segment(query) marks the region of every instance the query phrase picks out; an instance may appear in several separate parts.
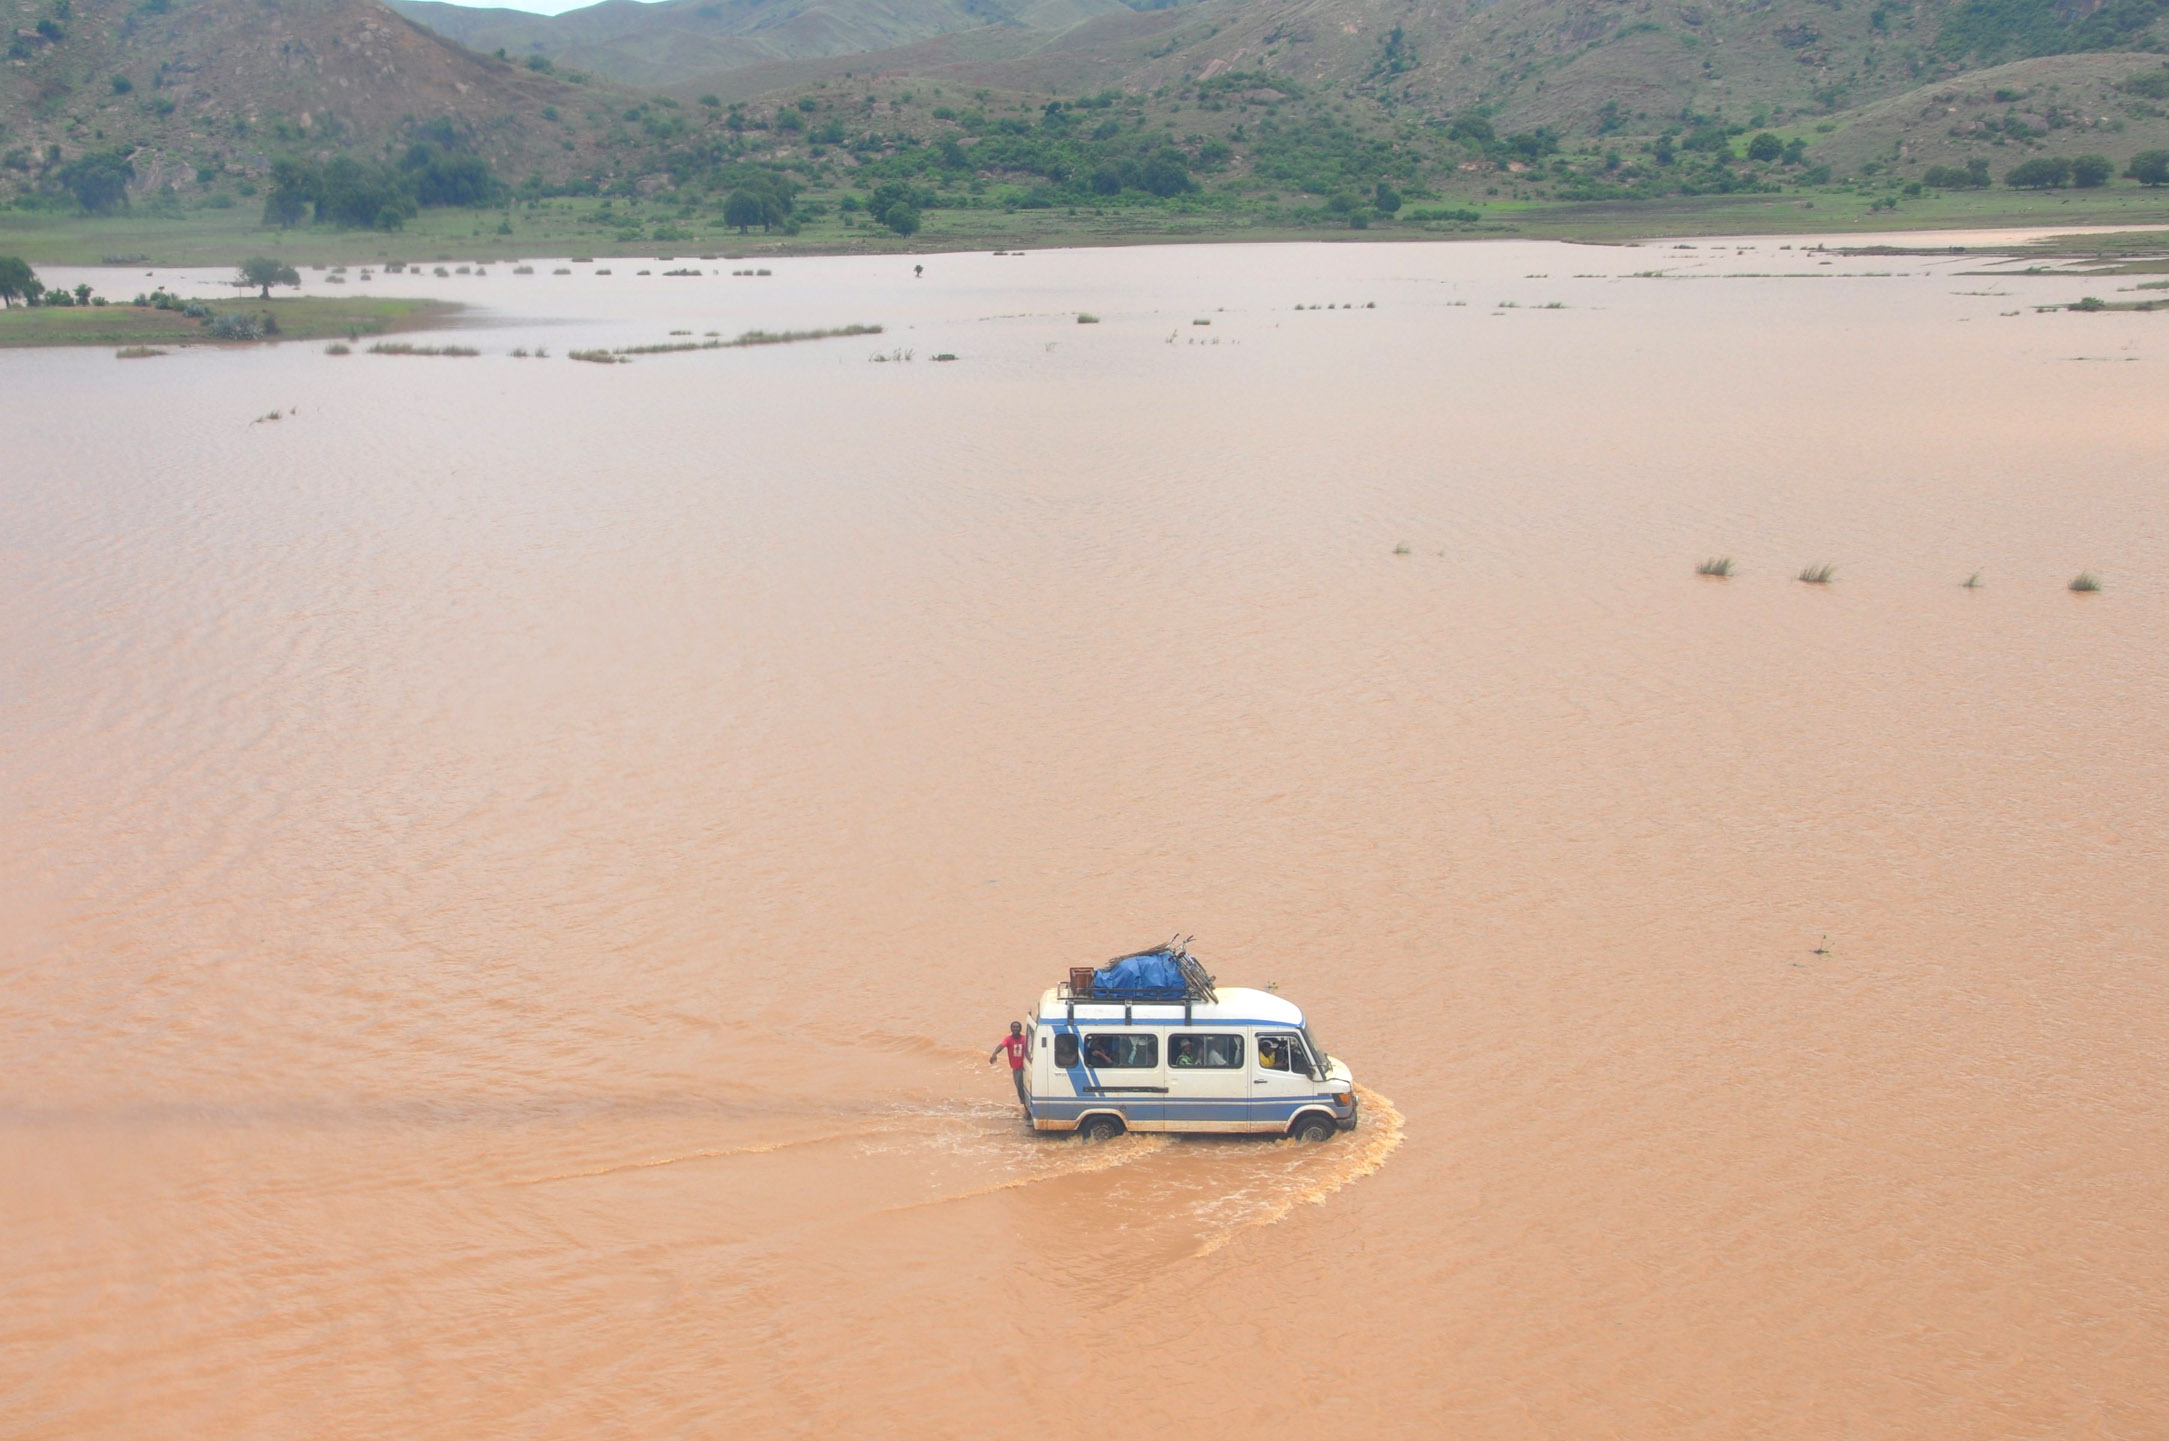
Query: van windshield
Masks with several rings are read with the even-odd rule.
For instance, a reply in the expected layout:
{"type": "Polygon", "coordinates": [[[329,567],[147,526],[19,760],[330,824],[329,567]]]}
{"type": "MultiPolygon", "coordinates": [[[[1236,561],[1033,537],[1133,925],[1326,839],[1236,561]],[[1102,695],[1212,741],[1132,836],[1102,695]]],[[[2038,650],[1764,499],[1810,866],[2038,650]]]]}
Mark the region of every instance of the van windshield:
{"type": "Polygon", "coordinates": [[[1312,1055],[1316,1069],[1316,1079],[1324,1079],[1330,1072],[1331,1058],[1318,1042],[1306,1024],[1301,1030],[1307,1047],[1312,1055]]]}

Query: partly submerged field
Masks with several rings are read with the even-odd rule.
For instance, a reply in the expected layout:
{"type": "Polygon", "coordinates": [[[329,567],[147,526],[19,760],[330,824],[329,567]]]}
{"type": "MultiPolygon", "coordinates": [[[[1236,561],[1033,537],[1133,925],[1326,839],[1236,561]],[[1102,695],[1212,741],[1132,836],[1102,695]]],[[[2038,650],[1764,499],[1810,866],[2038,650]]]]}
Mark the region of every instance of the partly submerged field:
{"type": "MultiPolygon", "coordinates": [[[[209,332],[210,319],[190,317],[178,310],[111,302],[106,306],[16,307],[0,311],[0,348],[102,345],[141,347],[223,343],[209,332]]],[[[277,331],[267,338],[289,340],[353,338],[443,323],[459,306],[447,301],[383,297],[276,296],[268,301],[246,294],[213,302],[216,312],[276,319],[277,331]]]]}

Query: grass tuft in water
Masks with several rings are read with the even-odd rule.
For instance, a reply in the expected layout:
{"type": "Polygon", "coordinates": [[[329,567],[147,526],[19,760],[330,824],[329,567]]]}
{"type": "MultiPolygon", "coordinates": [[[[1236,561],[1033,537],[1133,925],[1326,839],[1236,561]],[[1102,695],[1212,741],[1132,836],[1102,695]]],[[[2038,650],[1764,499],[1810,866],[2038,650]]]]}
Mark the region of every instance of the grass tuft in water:
{"type": "Polygon", "coordinates": [[[162,356],[169,352],[158,348],[140,345],[121,347],[116,353],[117,358],[125,360],[151,358],[162,356]]]}
{"type": "Polygon", "coordinates": [[[326,347],[325,354],[332,356],[343,356],[351,354],[351,348],[347,343],[335,341],[326,347]]]}
{"type": "Polygon", "coordinates": [[[1100,323],[1100,318],[1095,314],[1087,312],[1079,312],[1076,318],[1076,323],[1083,325],[1100,323]]]}
{"type": "Polygon", "coordinates": [[[1697,575],[1722,578],[1730,578],[1734,573],[1734,562],[1730,556],[1704,559],[1697,567],[1697,575]]]}
{"type": "Polygon", "coordinates": [[[1833,564],[1812,565],[1802,569],[1797,578],[1804,583],[1823,585],[1831,583],[1835,568],[1833,564]]]}
{"type": "Polygon", "coordinates": [[[1982,588],[1982,572],[1974,571],[1962,584],[1962,588],[1971,589],[1982,588]]]}
{"type": "Polygon", "coordinates": [[[2092,571],[2085,571],[2071,581],[2068,588],[2074,593],[2094,593],[2102,590],[2100,579],[2092,571]]]}
{"type": "Polygon", "coordinates": [[[1393,552],[1397,556],[1402,556],[1411,554],[1411,549],[1405,542],[1396,545],[1393,552]]]}
{"type": "Polygon", "coordinates": [[[405,342],[379,342],[369,347],[370,354],[417,356],[476,357],[481,353],[478,349],[454,345],[438,346],[420,346],[405,342]]]}

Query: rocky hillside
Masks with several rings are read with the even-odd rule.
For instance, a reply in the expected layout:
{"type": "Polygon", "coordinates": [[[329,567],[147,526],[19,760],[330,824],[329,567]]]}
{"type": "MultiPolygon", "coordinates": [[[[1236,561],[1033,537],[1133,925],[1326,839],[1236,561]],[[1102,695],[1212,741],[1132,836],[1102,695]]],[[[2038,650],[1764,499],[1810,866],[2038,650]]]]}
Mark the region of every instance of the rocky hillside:
{"type": "Polygon", "coordinates": [[[370,0],[26,0],[5,68],[0,70],[0,194],[34,188],[42,175],[88,153],[129,151],[133,199],[188,198],[210,186],[251,185],[278,155],[384,154],[421,135],[481,156],[506,179],[580,174],[611,165],[601,119],[624,102],[617,92],[472,53],[370,0]]]}
{"type": "Polygon", "coordinates": [[[2070,158],[2087,153],[2108,155],[2120,172],[2136,151],[2169,148],[2169,72],[2159,55],[2077,54],[2035,58],[1965,73],[1878,101],[1808,127],[1820,159],[1847,175],[1877,163],[1909,177],[1936,167],[1960,167],[1983,161],[1998,179],[2020,162],[2037,157],[2070,158]]]}
{"type": "Polygon", "coordinates": [[[487,51],[438,34],[374,0],[16,0],[24,9],[0,83],[0,198],[63,204],[98,158],[125,155],[132,203],[256,207],[274,162],[404,158],[419,141],[530,193],[638,197],[693,210],[741,190],[772,196],[779,217],[797,190],[839,207],[852,192],[896,185],[914,208],[1180,207],[1391,222],[1390,192],[1443,215],[1474,203],[1778,192],[1857,178],[1893,188],[1951,166],[2001,178],[2024,159],[2105,155],[2120,171],[2135,151],[2169,147],[2169,96],[2160,80],[2167,0],[1611,0],[1222,0],[1146,9],[1112,0],[615,0],[554,20],[399,0],[487,51]],[[641,91],[584,72],[568,57],[591,53],[662,75],[722,54],[732,65],[641,91]]]}
{"type": "Polygon", "coordinates": [[[537,57],[630,85],[661,86],[765,63],[858,56],[895,50],[938,36],[987,28],[1051,36],[1100,15],[1129,12],[1122,0],[653,0],[609,0],[556,16],[443,3],[439,0],[388,0],[398,12],[480,53],[503,51],[514,61],[537,57]]]}

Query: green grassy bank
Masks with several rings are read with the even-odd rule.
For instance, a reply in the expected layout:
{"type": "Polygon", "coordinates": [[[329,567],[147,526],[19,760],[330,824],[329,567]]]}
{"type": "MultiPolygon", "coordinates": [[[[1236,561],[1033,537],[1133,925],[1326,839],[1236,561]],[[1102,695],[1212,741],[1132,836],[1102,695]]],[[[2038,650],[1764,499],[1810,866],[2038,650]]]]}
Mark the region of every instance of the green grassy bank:
{"type": "Polygon", "coordinates": [[[744,236],[707,213],[658,202],[548,199],[499,212],[425,211],[398,232],[323,227],[267,228],[240,209],[96,217],[0,210],[0,255],[20,255],[34,265],[226,266],[250,254],[274,255],[295,265],[500,261],[519,257],[663,255],[721,258],[1228,241],[1375,241],[1509,237],[1617,243],[1656,237],[1785,234],[1841,236],[1868,232],[2004,227],[2169,226],[2169,193],[2135,186],[2079,191],[1962,190],[1896,198],[1886,192],[1836,186],[1812,191],[1591,202],[1536,200],[1475,201],[1476,220],[1377,219],[1365,229],[1291,218],[1270,208],[1213,206],[929,209],[918,234],[905,240],[830,205],[792,234],[754,230],[744,236]]]}

